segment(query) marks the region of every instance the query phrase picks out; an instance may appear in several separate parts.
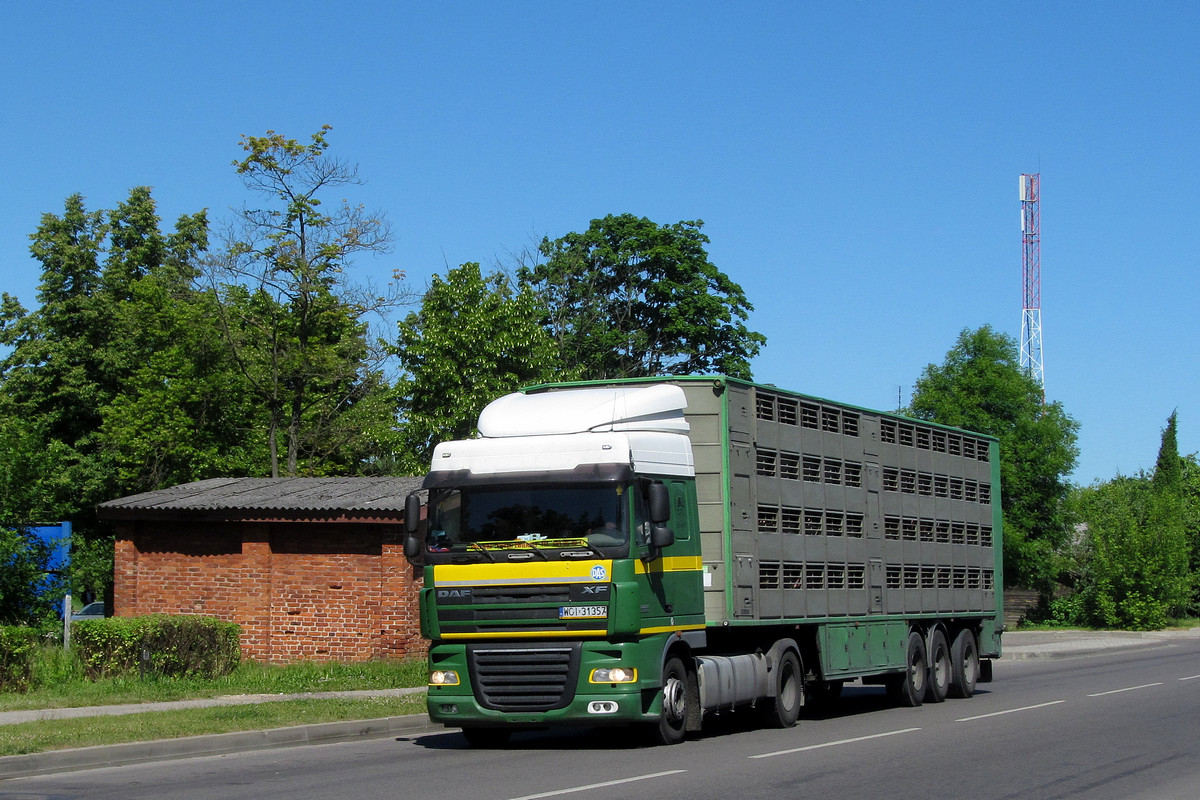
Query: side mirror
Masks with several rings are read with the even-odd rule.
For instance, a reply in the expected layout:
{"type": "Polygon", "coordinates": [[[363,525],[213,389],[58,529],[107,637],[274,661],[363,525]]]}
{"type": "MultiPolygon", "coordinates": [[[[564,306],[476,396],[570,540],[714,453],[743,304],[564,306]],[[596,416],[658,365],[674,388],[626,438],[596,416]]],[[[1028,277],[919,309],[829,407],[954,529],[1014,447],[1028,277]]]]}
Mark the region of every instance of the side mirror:
{"type": "Polygon", "coordinates": [[[421,498],[419,493],[413,492],[406,497],[405,508],[405,526],[406,530],[410,535],[418,532],[420,526],[421,498]]]}
{"type": "Polygon", "coordinates": [[[673,530],[667,527],[671,514],[669,488],[659,480],[648,485],[647,493],[648,509],[651,523],[648,560],[653,560],[659,557],[662,549],[674,543],[675,539],[673,530]]]}
{"type": "Polygon", "coordinates": [[[648,500],[650,520],[657,526],[661,526],[670,520],[671,511],[668,486],[661,482],[654,482],[648,486],[648,500]]]}
{"type": "Polygon", "coordinates": [[[675,540],[674,533],[672,529],[662,525],[654,525],[651,530],[650,535],[650,543],[653,548],[659,549],[667,547],[673,544],[675,540]]]}
{"type": "Polygon", "coordinates": [[[404,537],[404,553],[407,559],[411,562],[418,558],[421,554],[422,544],[420,537],[414,533],[410,533],[404,537]]]}
{"type": "Polygon", "coordinates": [[[414,562],[422,553],[422,542],[420,536],[420,516],[422,504],[420,494],[413,492],[406,497],[405,506],[405,525],[406,535],[404,539],[404,553],[409,562],[414,562]]]}

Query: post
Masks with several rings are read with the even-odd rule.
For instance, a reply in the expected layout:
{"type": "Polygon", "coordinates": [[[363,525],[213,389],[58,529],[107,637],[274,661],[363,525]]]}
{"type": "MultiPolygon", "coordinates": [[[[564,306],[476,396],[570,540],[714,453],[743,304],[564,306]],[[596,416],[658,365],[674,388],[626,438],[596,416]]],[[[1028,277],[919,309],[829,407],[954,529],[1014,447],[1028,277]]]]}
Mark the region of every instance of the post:
{"type": "Polygon", "coordinates": [[[68,588],[63,600],[63,647],[65,652],[70,651],[70,636],[72,605],[72,597],[68,588]]]}

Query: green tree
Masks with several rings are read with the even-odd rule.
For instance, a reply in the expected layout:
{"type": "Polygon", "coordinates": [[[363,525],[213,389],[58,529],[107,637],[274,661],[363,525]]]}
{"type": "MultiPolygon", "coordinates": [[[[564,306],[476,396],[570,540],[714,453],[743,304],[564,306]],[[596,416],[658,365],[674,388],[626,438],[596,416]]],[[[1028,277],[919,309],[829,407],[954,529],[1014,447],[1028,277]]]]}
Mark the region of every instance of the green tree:
{"type": "Polygon", "coordinates": [[[529,287],[514,288],[502,273],[483,276],[478,263],[468,263],[449,271],[445,279],[435,276],[418,312],[412,313],[399,324],[397,353],[405,373],[396,387],[401,399],[401,469],[413,475],[427,472],[433,447],[440,441],[473,435],[478,415],[487,402],[527,384],[574,378],[576,373],[559,369],[555,344],[538,320],[546,313],[529,287]]]}
{"type": "Polygon", "coordinates": [[[14,349],[0,367],[7,412],[26,420],[41,433],[46,448],[60,456],[55,468],[66,476],[82,510],[111,497],[121,488],[110,447],[102,432],[106,411],[122,395],[131,376],[142,368],[168,336],[152,330],[152,321],[188,300],[188,266],[206,244],[207,222],[204,213],[182,216],[172,234],[159,233],[159,220],[148,187],[138,187],[112,212],[87,212],[79,195],[68,197],[62,217],[47,213],[33,237],[32,253],[44,265],[36,312],[21,315],[5,328],[5,342],[14,349]],[[161,297],[138,303],[139,286],[148,281],[166,281],[177,288],[170,305],[161,297]]]}
{"type": "Polygon", "coordinates": [[[1121,477],[1072,490],[1071,509],[1083,532],[1079,546],[1077,592],[1058,604],[1056,617],[1071,623],[1140,629],[1159,628],[1171,618],[1195,611],[1197,586],[1196,531],[1200,524],[1200,475],[1195,458],[1178,456],[1176,413],[1171,414],[1163,431],[1154,472],[1121,477]]]}
{"type": "Polygon", "coordinates": [[[1178,452],[1177,429],[1177,411],[1173,411],[1168,418],[1166,427],[1162,431],[1160,446],[1152,479],[1153,490],[1158,494],[1181,499],[1184,491],[1183,474],[1183,461],[1178,452]]]}
{"type": "Polygon", "coordinates": [[[1177,432],[1178,414],[1173,410],[1162,433],[1155,469],[1150,482],[1151,497],[1146,522],[1150,543],[1152,570],[1158,591],[1152,596],[1170,616],[1182,616],[1192,599],[1196,577],[1192,568],[1192,548],[1189,513],[1191,509],[1184,480],[1184,462],[1178,451],[1177,432]]]}
{"type": "Polygon", "coordinates": [[[1078,503],[1080,517],[1086,527],[1085,556],[1072,617],[1065,621],[1099,626],[1138,629],[1160,629],[1170,618],[1181,614],[1190,599],[1192,580],[1188,562],[1188,543],[1176,508],[1164,503],[1153,486],[1153,477],[1121,477],[1082,490],[1078,503]]]}
{"type": "Polygon", "coordinates": [[[1078,452],[1076,444],[1078,425],[1058,403],[1043,404],[1041,387],[1020,368],[1016,341],[986,325],[976,330],[963,330],[941,365],[928,364],[916,385],[909,412],[915,417],[996,436],[1000,440],[1002,500],[1004,518],[1005,582],[1010,585],[1030,586],[1048,593],[1058,573],[1055,551],[1067,544],[1071,531],[1062,506],[1070,487],[1065,478],[1074,469],[1078,452]]]}
{"type": "Polygon", "coordinates": [[[544,239],[538,249],[544,261],[518,271],[520,281],[534,290],[547,306],[543,322],[558,344],[560,364],[581,368],[583,377],[593,379],[715,372],[750,379],[750,362],[765,342],[764,335],[748,330],[744,324],[752,308],[741,287],[712,264],[704,247],[710,240],[701,231],[702,221],[685,221],[661,226],[645,218],[624,214],[595,219],[584,233],[570,233],[556,240],[544,239]]]}
{"type": "MultiPolygon", "coordinates": [[[[43,266],[36,311],[26,313],[14,299],[5,296],[0,341],[12,350],[0,365],[0,414],[3,418],[3,436],[13,447],[8,465],[0,470],[1,517],[16,526],[40,521],[70,519],[81,540],[108,541],[107,534],[94,520],[95,504],[146,485],[131,474],[122,473],[113,442],[103,427],[128,390],[131,377],[143,369],[166,337],[148,332],[157,313],[175,307],[156,297],[150,304],[138,301],[141,288],[147,281],[162,281],[175,287],[174,304],[187,304],[188,266],[205,246],[207,223],[204,213],[182,216],[172,234],[162,234],[149,188],[138,187],[114,210],[89,212],[79,194],[68,197],[62,215],[46,214],[32,237],[31,251],[43,266]]],[[[84,561],[93,553],[104,561],[103,548],[79,547],[84,561]]],[[[157,375],[156,381],[168,381],[171,375],[157,375]]]]}
{"type": "Polygon", "coordinates": [[[139,280],[131,291],[131,301],[120,304],[116,311],[117,328],[142,358],[132,366],[118,394],[104,407],[101,434],[123,492],[138,492],[215,476],[262,475],[266,472],[265,441],[258,433],[261,417],[246,384],[227,351],[218,325],[219,310],[215,293],[174,287],[151,276],[139,280]]]}
{"type": "Polygon", "coordinates": [[[111,400],[102,406],[100,434],[109,465],[123,493],[143,491],[212,476],[252,474],[253,463],[246,451],[253,451],[252,410],[245,401],[246,387],[234,369],[219,332],[216,293],[198,288],[199,264],[208,242],[207,218],[203,213],[181,217],[172,233],[164,234],[148,189],[141,187],[112,213],[109,238],[113,243],[100,280],[108,303],[113,344],[106,357],[116,378],[111,400]]]}
{"type": "Polygon", "coordinates": [[[210,279],[221,295],[225,338],[264,412],[264,428],[271,475],[318,474],[358,470],[379,453],[352,452],[352,442],[381,442],[394,424],[393,410],[379,397],[387,388],[382,376],[382,354],[373,352],[365,318],[371,313],[393,307],[407,300],[399,290],[400,272],[382,295],[349,282],[345,274],[357,254],[388,252],[392,235],[384,218],[344,201],[326,213],[321,195],[360,182],[356,168],[327,154],[329,126],[323,126],[306,145],[269,130],[265,136],[242,136],[243,159],[233,162],[246,187],[269,200],[266,208],[242,208],[239,229],[230,233],[224,254],[212,264],[210,279]]]}
{"type": "Polygon", "coordinates": [[[1200,462],[1195,454],[1181,458],[1182,466],[1183,514],[1190,555],[1189,561],[1193,584],[1193,591],[1189,612],[1189,616],[1200,616],[1200,462]]]}
{"type": "Polygon", "coordinates": [[[70,455],[70,449],[60,442],[49,441],[36,421],[21,417],[6,398],[0,395],[0,527],[19,529],[31,523],[63,519],[74,510],[69,501],[72,487],[60,467],[70,455]]]}

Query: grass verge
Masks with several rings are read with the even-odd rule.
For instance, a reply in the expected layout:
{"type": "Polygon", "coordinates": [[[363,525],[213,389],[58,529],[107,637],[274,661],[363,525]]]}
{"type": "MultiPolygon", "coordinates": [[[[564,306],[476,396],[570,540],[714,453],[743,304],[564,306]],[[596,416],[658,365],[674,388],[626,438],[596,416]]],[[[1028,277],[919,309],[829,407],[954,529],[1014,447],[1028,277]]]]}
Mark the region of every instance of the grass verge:
{"type": "Polygon", "coordinates": [[[255,704],[76,719],[39,721],[0,726],[0,756],[27,754],[51,750],[254,730],[261,730],[299,725],[425,713],[424,693],[396,697],[361,699],[326,699],[278,701],[255,704]]]}
{"type": "Polygon", "coordinates": [[[90,681],[84,678],[77,664],[59,648],[47,648],[38,663],[38,688],[22,693],[0,692],[0,711],[71,707],[179,700],[242,694],[276,694],[418,687],[426,684],[425,660],[340,663],[301,662],[287,665],[272,665],[249,661],[241,663],[231,674],[214,679],[146,677],[120,677],[90,681]]]}

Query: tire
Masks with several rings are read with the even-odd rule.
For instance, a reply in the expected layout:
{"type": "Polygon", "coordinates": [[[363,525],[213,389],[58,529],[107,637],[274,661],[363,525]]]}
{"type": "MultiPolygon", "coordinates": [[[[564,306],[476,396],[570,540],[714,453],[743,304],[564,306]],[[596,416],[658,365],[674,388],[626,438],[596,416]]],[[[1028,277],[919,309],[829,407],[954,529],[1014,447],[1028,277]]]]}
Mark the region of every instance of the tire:
{"type": "Polygon", "coordinates": [[[889,675],[886,684],[889,693],[898,705],[908,707],[917,707],[922,704],[928,679],[928,659],[923,636],[918,631],[911,631],[908,638],[906,653],[906,669],[901,673],[889,675]]]}
{"type": "Polygon", "coordinates": [[[929,670],[924,697],[924,702],[931,703],[940,703],[946,699],[952,679],[952,662],[950,648],[944,632],[941,628],[936,628],[930,636],[928,647],[929,670]]]}
{"type": "Polygon", "coordinates": [[[463,735],[472,747],[483,749],[488,749],[501,747],[507,743],[511,733],[510,729],[498,728],[482,728],[468,727],[462,729],[463,735]]]}
{"type": "Polygon", "coordinates": [[[774,684],[775,696],[766,700],[763,713],[767,723],[773,727],[789,728],[795,725],[804,702],[803,672],[799,658],[794,651],[788,650],[782,656],[774,671],[774,684]]]}
{"type": "Polygon", "coordinates": [[[673,745],[682,742],[686,735],[689,706],[693,701],[690,695],[690,682],[683,663],[677,656],[670,656],[663,666],[661,708],[658,722],[650,727],[650,743],[662,745],[673,745]]]}
{"type": "Polygon", "coordinates": [[[951,651],[952,675],[950,690],[950,696],[963,699],[971,697],[974,693],[980,675],[980,662],[974,633],[968,629],[962,629],[955,638],[951,651]]]}

